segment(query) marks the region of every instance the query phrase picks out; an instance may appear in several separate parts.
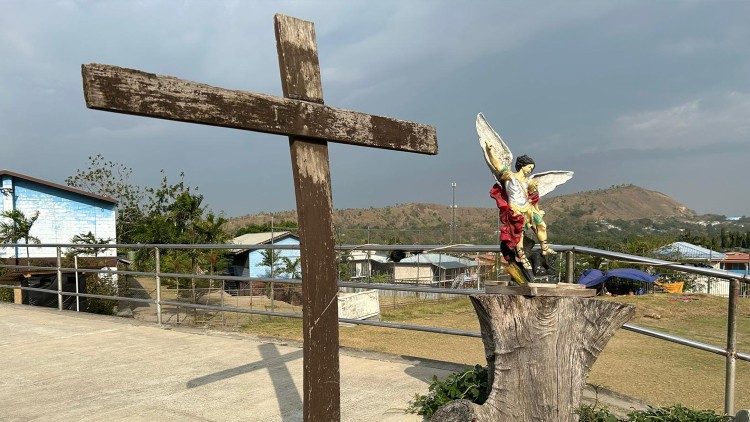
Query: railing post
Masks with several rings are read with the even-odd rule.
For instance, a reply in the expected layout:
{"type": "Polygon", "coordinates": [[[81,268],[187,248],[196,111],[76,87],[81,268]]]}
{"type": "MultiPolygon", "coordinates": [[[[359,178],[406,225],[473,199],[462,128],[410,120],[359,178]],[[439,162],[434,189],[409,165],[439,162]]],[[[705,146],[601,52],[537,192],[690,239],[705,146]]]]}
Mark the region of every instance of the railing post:
{"type": "Polygon", "coordinates": [[[736,331],[736,327],[737,317],[736,313],[739,294],[739,279],[729,279],[730,285],[728,303],[727,326],[727,345],[725,387],[725,403],[724,410],[727,415],[734,415],[734,402],[737,346],[736,331]]]}
{"type": "Polygon", "coordinates": [[[572,250],[566,252],[565,256],[566,260],[566,283],[574,283],[575,273],[574,275],[575,269],[575,252],[572,250]]]}
{"type": "Polygon", "coordinates": [[[220,298],[222,310],[221,314],[222,320],[222,326],[226,327],[225,312],[223,311],[224,303],[225,282],[225,280],[222,280],[222,288],[220,294],[220,298]]]}
{"type": "Polygon", "coordinates": [[[154,247],[155,257],[155,270],[156,292],[156,299],[157,317],[157,321],[158,325],[162,326],[161,291],[160,263],[160,251],[158,247],[154,247]]]}
{"type": "Polygon", "coordinates": [[[57,268],[57,283],[58,305],[58,309],[61,310],[63,309],[62,281],[61,262],[61,249],[58,245],[56,248],[56,254],[57,258],[56,262],[57,268]]]}
{"type": "Polygon", "coordinates": [[[76,311],[80,313],[80,297],[77,295],[81,292],[79,292],[79,285],[78,266],[78,262],[77,255],[74,255],[75,280],[76,305],[76,311]]]}

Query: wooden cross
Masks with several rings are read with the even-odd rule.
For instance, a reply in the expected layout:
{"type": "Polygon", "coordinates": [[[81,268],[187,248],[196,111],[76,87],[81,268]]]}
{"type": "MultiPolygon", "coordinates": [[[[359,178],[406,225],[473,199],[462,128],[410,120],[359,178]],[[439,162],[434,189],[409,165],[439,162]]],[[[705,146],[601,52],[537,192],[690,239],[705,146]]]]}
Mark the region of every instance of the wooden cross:
{"type": "Polygon", "coordinates": [[[327,142],[335,142],[427,154],[437,154],[436,130],[431,126],[324,106],[319,64],[313,23],[277,14],[275,18],[275,31],[284,98],[242,91],[228,90],[166,76],[101,64],[82,65],[84,92],[87,108],[187,122],[277,134],[289,136],[300,235],[303,304],[303,413],[305,421],[340,420],[340,381],[338,351],[337,274],[332,217],[332,202],[327,142]]]}

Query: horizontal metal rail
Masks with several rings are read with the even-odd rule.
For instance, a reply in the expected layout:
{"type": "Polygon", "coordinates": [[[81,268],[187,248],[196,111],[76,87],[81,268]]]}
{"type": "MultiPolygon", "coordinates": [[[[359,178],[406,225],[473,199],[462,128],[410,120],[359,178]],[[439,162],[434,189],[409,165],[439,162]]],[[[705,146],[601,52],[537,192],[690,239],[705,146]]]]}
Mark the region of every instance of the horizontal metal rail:
{"type": "MultiPolygon", "coordinates": [[[[446,328],[408,324],[379,321],[361,320],[343,318],[339,318],[339,322],[360,325],[365,325],[408,330],[472,337],[481,338],[481,334],[476,332],[446,328]]],[[[242,313],[247,314],[254,314],[302,319],[304,314],[298,313],[280,312],[249,309],[226,306],[204,305],[170,301],[161,301],[162,305],[167,305],[223,312],[225,311],[242,313]]]]}
{"type": "MultiPolygon", "coordinates": [[[[339,318],[339,322],[359,325],[363,325],[397,329],[420,331],[441,334],[445,334],[477,338],[481,338],[481,333],[456,329],[382,321],[362,320],[339,318]]],[[[726,357],[727,351],[721,347],[700,342],[651,329],[630,324],[624,324],[623,329],[678,344],[721,355],[726,357]]],[[[161,300],[161,304],[166,305],[207,310],[221,312],[232,312],[246,314],[253,314],[291,318],[302,318],[302,313],[268,311],[228,306],[205,305],[186,302],[161,300]]],[[[61,292],[66,296],[74,296],[133,302],[156,304],[157,300],[149,299],[67,292],[61,292]]],[[[451,289],[411,288],[391,285],[380,285],[379,287],[385,290],[399,290],[425,292],[442,293],[450,290],[452,295],[457,290],[451,289]]],[[[0,284],[0,288],[5,288],[26,290],[52,294],[57,294],[57,290],[52,290],[19,286],[4,285],[0,284]]],[[[736,357],[741,360],[750,362],[750,354],[737,352],[736,357]]],[[[358,287],[353,284],[359,285],[364,283],[350,283],[340,282],[339,285],[343,287],[358,287]]],[[[459,290],[457,294],[464,295],[477,294],[477,290],[469,292],[459,290]]]]}
{"type": "MultiPolygon", "coordinates": [[[[727,356],[728,352],[724,348],[673,335],[648,328],[625,323],[622,328],[626,330],[663,340],[709,352],[724,356],[727,356]]],[[[750,354],[737,352],[736,357],[742,360],[750,362],[750,354]]]]}

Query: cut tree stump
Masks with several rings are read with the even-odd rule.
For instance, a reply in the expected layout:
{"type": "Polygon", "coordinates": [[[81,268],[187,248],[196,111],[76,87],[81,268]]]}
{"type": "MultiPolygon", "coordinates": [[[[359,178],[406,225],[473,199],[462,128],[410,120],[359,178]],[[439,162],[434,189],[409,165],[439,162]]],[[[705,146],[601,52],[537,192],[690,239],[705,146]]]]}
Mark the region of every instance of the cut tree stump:
{"type": "Polygon", "coordinates": [[[577,416],[574,412],[578,409],[587,374],[601,351],[617,329],[634,316],[634,306],[607,301],[574,297],[534,296],[487,294],[470,295],[479,319],[488,367],[488,384],[491,390],[485,404],[478,405],[466,400],[457,400],[443,406],[431,417],[433,421],[577,421],[577,416]]]}

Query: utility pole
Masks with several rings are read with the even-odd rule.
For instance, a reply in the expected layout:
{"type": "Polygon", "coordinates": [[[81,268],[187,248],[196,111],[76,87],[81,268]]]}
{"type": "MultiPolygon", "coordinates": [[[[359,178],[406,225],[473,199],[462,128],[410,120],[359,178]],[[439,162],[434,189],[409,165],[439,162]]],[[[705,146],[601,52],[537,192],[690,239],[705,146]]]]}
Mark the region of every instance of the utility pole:
{"type": "Polygon", "coordinates": [[[451,235],[451,238],[450,243],[453,244],[454,242],[455,220],[455,211],[456,207],[455,200],[455,191],[457,184],[454,182],[451,183],[452,191],[452,204],[451,208],[452,212],[451,235]]]}

